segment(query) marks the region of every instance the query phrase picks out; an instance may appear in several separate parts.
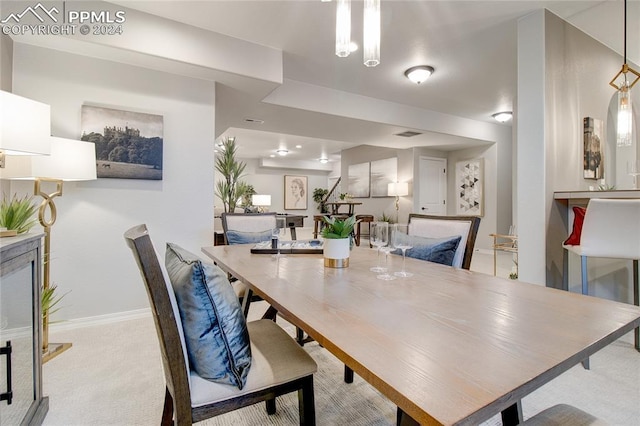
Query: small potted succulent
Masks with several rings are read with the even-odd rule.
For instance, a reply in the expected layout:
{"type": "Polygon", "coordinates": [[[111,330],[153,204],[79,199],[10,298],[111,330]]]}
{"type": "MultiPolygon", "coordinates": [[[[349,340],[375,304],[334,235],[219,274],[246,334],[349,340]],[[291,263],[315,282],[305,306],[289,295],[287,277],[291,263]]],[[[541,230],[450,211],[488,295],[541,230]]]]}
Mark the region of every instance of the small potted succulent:
{"type": "Polygon", "coordinates": [[[33,197],[27,196],[19,198],[15,194],[10,200],[5,196],[0,204],[0,228],[3,228],[0,235],[5,236],[13,236],[27,232],[37,223],[37,219],[33,217],[38,209],[33,202],[33,197]]]}
{"type": "Polygon", "coordinates": [[[322,231],[322,235],[324,239],[323,247],[324,265],[328,267],[340,268],[349,266],[349,254],[351,247],[351,241],[356,221],[355,216],[351,216],[345,219],[338,219],[330,217],[324,217],[325,225],[322,231]]]}

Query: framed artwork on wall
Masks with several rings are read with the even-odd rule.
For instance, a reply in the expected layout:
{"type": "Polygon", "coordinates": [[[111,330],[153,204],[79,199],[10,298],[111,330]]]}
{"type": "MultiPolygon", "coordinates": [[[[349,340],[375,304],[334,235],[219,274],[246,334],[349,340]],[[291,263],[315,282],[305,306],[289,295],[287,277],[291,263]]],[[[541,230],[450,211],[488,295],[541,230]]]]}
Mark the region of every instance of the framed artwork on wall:
{"type": "Polygon", "coordinates": [[[307,210],[308,179],[307,176],[298,176],[284,175],[284,210],[307,210]]]}
{"type": "Polygon", "coordinates": [[[368,198],[370,195],[370,163],[368,162],[348,166],[348,187],[347,192],[355,198],[368,198]]]}
{"type": "Polygon", "coordinates": [[[118,178],[131,179],[162,180],[163,170],[163,116],[151,114],[83,105],[81,111],[82,141],[95,143],[97,178],[118,178]]]}
{"type": "Polygon", "coordinates": [[[483,158],[469,160],[456,162],[456,182],[457,190],[456,213],[462,215],[483,216],[483,194],[484,178],[483,174],[484,170],[483,158]]]}
{"type": "Polygon", "coordinates": [[[604,130],[603,121],[590,117],[583,117],[583,179],[593,179],[598,180],[604,178],[604,130]]]}
{"type": "Polygon", "coordinates": [[[370,177],[371,197],[388,197],[388,184],[397,182],[397,158],[389,158],[382,160],[372,161],[370,168],[370,177]]]}

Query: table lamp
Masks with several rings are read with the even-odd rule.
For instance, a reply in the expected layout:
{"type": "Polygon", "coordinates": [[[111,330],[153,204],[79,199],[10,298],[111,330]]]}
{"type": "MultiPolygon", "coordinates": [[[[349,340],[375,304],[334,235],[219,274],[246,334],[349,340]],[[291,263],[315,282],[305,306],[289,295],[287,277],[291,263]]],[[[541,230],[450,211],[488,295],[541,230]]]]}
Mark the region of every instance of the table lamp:
{"type": "Polygon", "coordinates": [[[5,155],[47,155],[51,153],[50,134],[50,107],[45,104],[4,91],[0,91],[0,168],[4,168],[5,155]]]}
{"type": "Polygon", "coordinates": [[[409,194],[408,187],[408,183],[404,182],[399,182],[393,183],[393,182],[388,184],[388,196],[395,196],[396,222],[398,221],[399,215],[399,196],[405,196],[409,194]]]}
{"type": "Polygon", "coordinates": [[[255,194],[257,195],[252,195],[252,204],[257,207],[258,207],[258,212],[262,213],[268,211],[267,209],[271,204],[271,196],[269,195],[263,195],[255,194]]]}
{"type": "MultiPolygon", "coordinates": [[[[34,180],[34,195],[40,195],[43,199],[38,211],[38,220],[44,229],[43,270],[43,291],[49,290],[51,284],[50,277],[50,249],[51,229],[57,219],[57,210],[54,202],[54,198],[62,195],[63,181],[96,180],[96,171],[95,145],[92,143],[54,137],[50,137],[51,151],[50,156],[17,156],[7,159],[6,167],[0,171],[0,179],[34,180]],[[55,185],[55,191],[48,193],[42,188],[48,185],[55,185]],[[47,210],[50,210],[47,218],[47,210]]],[[[70,347],[72,343],[49,344],[48,337],[48,326],[49,322],[48,313],[43,313],[43,361],[44,363],[70,347]]]]}

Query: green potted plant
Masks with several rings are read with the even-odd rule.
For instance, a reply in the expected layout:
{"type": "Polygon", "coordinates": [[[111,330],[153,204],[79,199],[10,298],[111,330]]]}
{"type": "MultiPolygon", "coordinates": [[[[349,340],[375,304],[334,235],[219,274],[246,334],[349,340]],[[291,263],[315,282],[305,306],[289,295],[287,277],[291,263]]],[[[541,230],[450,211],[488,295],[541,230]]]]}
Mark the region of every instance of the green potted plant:
{"type": "Polygon", "coordinates": [[[37,219],[34,218],[37,208],[33,201],[33,197],[27,196],[19,198],[15,194],[10,200],[5,196],[0,204],[0,227],[7,229],[6,236],[21,234],[27,232],[37,223],[37,219]]]}
{"type": "Polygon", "coordinates": [[[235,138],[230,137],[223,140],[219,155],[216,156],[215,165],[216,170],[224,177],[217,181],[215,187],[215,195],[223,201],[224,212],[234,212],[239,199],[242,198],[247,187],[246,183],[242,182],[241,178],[247,164],[236,159],[237,146],[235,142],[235,138]]]}
{"type": "Polygon", "coordinates": [[[355,216],[351,216],[345,219],[339,219],[328,217],[323,217],[325,224],[321,234],[324,239],[323,247],[324,265],[328,267],[340,268],[349,266],[349,254],[351,247],[351,241],[356,221],[355,216]]]}
{"type": "Polygon", "coordinates": [[[321,188],[315,188],[313,192],[313,198],[314,202],[318,203],[317,207],[320,211],[320,213],[325,214],[323,213],[328,213],[328,209],[327,207],[323,202],[324,198],[325,198],[329,191],[327,189],[321,188]]]}

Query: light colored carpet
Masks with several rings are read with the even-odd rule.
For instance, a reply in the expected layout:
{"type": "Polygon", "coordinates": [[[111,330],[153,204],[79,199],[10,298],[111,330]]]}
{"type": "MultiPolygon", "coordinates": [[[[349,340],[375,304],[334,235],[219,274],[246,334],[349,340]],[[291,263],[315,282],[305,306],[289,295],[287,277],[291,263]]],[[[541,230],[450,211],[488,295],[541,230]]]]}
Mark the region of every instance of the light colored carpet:
{"type": "MultiPolygon", "coordinates": [[[[73,348],[44,365],[44,391],[50,398],[50,410],[43,424],[50,426],[119,425],[158,425],[160,417],[164,392],[164,382],[157,340],[151,317],[103,325],[53,332],[51,341],[73,341],[73,348]]],[[[523,400],[523,408],[525,419],[557,403],[569,403],[608,421],[611,425],[640,426],[640,353],[634,351],[629,334],[592,357],[590,372],[578,365],[523,400]]],[[[304,346],[318,364],[319,370],[315,377],[315,390],[317,421],[318,425],[395,425],[395,406],[359,377],[350,385],[342,382],[343,364],[314,342],[304,346]]],[[[297,398],[295,393],[277,399],[277,415],[266,416],[263,403],[199,423],[206,426],[221,425],[298,425],[297,398]]],[[[262,314],[263,307],[252,305],[250,317],[262,314]]],[[[483,426],[501,425],[499,417],[494,417],[483,426]]],[[[292,327],[279,318],[278,322],[293,333],[292,327]]]]}

